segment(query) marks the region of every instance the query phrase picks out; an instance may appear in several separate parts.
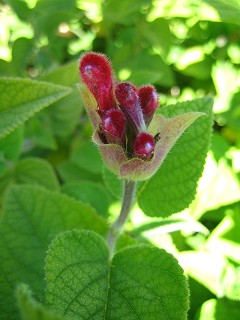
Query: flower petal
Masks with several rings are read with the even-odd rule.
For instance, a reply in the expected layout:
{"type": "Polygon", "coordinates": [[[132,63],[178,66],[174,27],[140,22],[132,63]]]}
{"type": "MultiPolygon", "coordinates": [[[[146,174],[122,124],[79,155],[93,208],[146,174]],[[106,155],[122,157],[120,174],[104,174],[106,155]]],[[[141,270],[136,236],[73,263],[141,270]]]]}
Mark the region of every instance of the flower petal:
{"type": "Polygon", "coordinates": [[[151,177],[158,169],[166,157],[171,148],[186,129],[199,117],[206,114],[199,112],[190,112],[168,119],[160,115],[156,115],[153,119],[149,127],[149,132],[153,135],[159,134],[159,139],[155,147],[155,152],[153,158],[149,161],[144,161],[138,158],[134,158],[125,163],[122,164],[120,168],[120,174],[121,178],[132,180],[145,180],[151,177]]]}
{"type": "Polygon", "coordinates": [[[112,144],[104,144],[101,140],[101,139],[97,130],[96,130],[93,135],[93,141],[98,147],[103,158],[103,160],[110,170],[112,170],[115,174],[119,175],[119,169],[122,164],[128,161],[123,149],[120,145],[112,144]]]}
{"type": "Polygon", "coordinates": [[[90,118],[93,125],[94,129],[98,128],[99,125],[101,121],[101,119],[97,111],[97,103],[93,95],[92,94],[84,84],[77,84],[78,89],[79,88],[82,99],[86,110],[90,118]]]}

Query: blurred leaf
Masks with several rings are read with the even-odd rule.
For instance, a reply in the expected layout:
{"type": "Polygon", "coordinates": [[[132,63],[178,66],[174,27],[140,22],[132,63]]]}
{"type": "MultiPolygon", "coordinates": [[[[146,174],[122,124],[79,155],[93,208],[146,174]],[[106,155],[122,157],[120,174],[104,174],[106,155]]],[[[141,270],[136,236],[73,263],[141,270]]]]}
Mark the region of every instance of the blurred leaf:
{"type": "Polygon", "coordinates": [[[221,222],[213,231],[207,241],[206,246],[209,250],[212,250],[226,256],[239,263],[240,263],[240,232],[239,234],[240,226],[240,221],[239,210],[230,215],[226,216],[221,222]]]}
{"type": "Polygon", "coordinates": [[[57,28],[61,22],[65,23],[75,16],[76,8],[75,4],[77,0],[70,0],[66,2],[65,0],[52,0],[50,1],[46,0],[42,0],[37,2],[37,4],[33,12],[33,22],[36,29],[49,35],[52,34],[56,34],[57,28]]]}
{"type": "Polygon", "coordinates": [[[102,234],[106,234],[107,226],[104,220],[96,214],[95,210],[87,205],[61,194],[55,192],[51,192],[35,186],[15,186],[10,189],[4,205],[4,212],[0,227],[0,269],[1,267],[0,280],[1,285],[0,292],[0,318],[15,320],[19,319],[14,302],[14,292],[16,284],[23,282],[27,283],[31,286],[38,297],[43,296],[45,284],[44,281],[44,260],[49,242],[59,233],[73,228],[94,230],[102,234]]]}
{"type": "Polygon", "coordinates": [[[217,94],[214,105],[214,112],[217,113],[228,111],[231,105],[230,104],[232,98],[232,94],[237,90],[238,86],[238,78],[239,76],[238,71],[235,67],[230,61],[226,61],[218,60],[212,67],[212,78],[217,94]]]}
{"type": "Polygon", "coordinates": [[[215,209],[220,207],[240,200],[240,186],[233,172],[227,163],[226,159],[222,158],[217,162],[214,158],[211,152],[210,152],[206,160],[203,174],[199,182],[196,197],[189,209],[190,213],[197,219],[198,219],[202,216],[204,212],[215,209]]]}
{"type": "Polygon", "coordinates": [[[53,83],[65,86],[73,86],[74,84],[79,82],[79,80],[78,61],[74,60],[55,69],[44,76],[42,80],[49,82],[53,82],[53,83]]]}
{"type": "Polygon", "coordinates": [[[0,155],[6,160],[15,162],[19,157],[22,150],[23,136],[23,126],[19,126],[18,128],[13,131],[5,137],[1,139],[0,140],[0,155]]]}
{"type": "Polygon", "coordinates": [[[109,191],[113,195],[117,198],[121,198],[122,194],[123,187],[123,183],[118,177],[118,176],[113,173],[105,166],[103,166],[103,179],[106,186],[109,191]]]}
{"type": "Polygon", "coordinates": [[[102,166],[103,166],[101,157],[99,152],[96,146],[92,143],[91,142],[87,143],[84,142],[73,154],[71,157],[71,160],[82,169],[94,174],[100,174],[102,171],[102,166]]]}
{"type": "Polygon", "coordinates": [[[48,111],[50,115],[50,119],[53,131],[57,136],[64,137],[68,136],[72,134],[77,125],[80,121],[80,115],[83,108],[81,100],[79,90],[75,90],[67,96],[52,105],[48,111]]]}
{"type": "Polygon", "coordinates": [[[199,232],[208,235],[208,229],[207,229],[200,223],[196,221],[189,217],[183,218],[178,217],[180,218],[175,217],[177,218],[170,218],[154,220],[152,218],[151,221],[140,225],[140,226],[133,228],[135,229],[131,232],[135,235],[142,234],[142,233],[146,235],[149,231],[153,235],[158,235],[166,233],[169,233],[181,230],[184,232],[189,233],[199,232]]]}
{"type": "Polygon", "coordinates": [[[43,110],[43,111],[38,113],[25,124],[25,136],[28,142],[28,144],[32,149],[36,146],[52,150],[56,150],[57,148],[57,142],[53,131],[52,124],[50,120],[49,114],[45,112],[45,110],[43,110]]]}
{"type": "Polygon", "coordinates": [[[77,232],[71,231],[58,236],[52,243],[48,252],[46,263],[47,293],[47,300],[52,309],[64,314],[70,319],[80,318],[85,319],[135,319],[157,319],[161,313],[161,319],[186,319],[188,306],[188,293],[186,280],[175,258],[163,250],[146,246],[134,247],[120,250],[109,263],[108,249],[103,239],[93,232],[77,232]],[[67,286],[64,279],[68,279],[67,286]]]}
{"type": "Polygon", "coordinates": [[[101,186],[95,183],[88,181],[80,181],[82,182],[69,183],[63,186],[61,190],[63,192],[70,196],[74,197],[76,199],[89,204],[94,208],[96,209],[97,213],[101,214],[103,216],[107,217],[108,213],[109,200],[109,196],[106,190],[101,186]]]}
{"type": "Polygon", "coordinates": [[[240,91],[238,91],[231,96],[231,100],[229,102],[229,108],[226,112],[221,114],[222,117],[224,117],[227,126],[239,131],[240,133],[240,91]]]}
{"type": "Polygon", "coordinates": [[[17,291],[17,295],[18,303],[21,315],[23,320],[64,320],[64,318],[58,315],[56,315],[52,312],[51,311],[47,311],[41,304],[35,301],[33,297],[31,292],[27,286],[22,284],[18,287],[17,291]]]}
{"type": "Polygon", "coordinates": [[[114,0],[110,0],[106,2],[105,1],[102,7],[103,13],[103,18],[107,21],[109,21],[122,24],[129,25],[134,23],[139,15],[140,15],[141,9],[142,7],[149,6],[149,1],[147,0],[133,0],[130,2],[127,0],[122,0],[121,2],[117,2],[114,0]]]}
{"type": "Polygon", "coordinates": [[[27,74],[27,67],[29,63],[30,58],[33,53],[34,48],[32,39],[23,38],[19,38],[13,43],[12,52],[12,67],[15,71],[16,76],[23,76],[27,74]]]}
{"type": "Polygon", "coordinates": [[[80,167],[74,162],[70,160],[69,160],[62,163],[58,166],[58,172],[62,180],[67,183],[78,182],[83,180],[87,180],[95,182],[97,182],[101,179],[101,175],[92,173],[93,172],[87,171],[85,170],[80,167]]]}
{"type": "Polygon", "coordinates": [[[215,298],[213,294],[206,288],[196,281],[189,276],[188,279],[189,289],[191,294],[190,305],[190,309],[188,313],[189,320],[190,319],[194,319],[194,315],[195,316],[197,311],[205,301],[210,299],[215,298]]]}
{"type": "Polygon", "coordinates": [[[39,82],[25,79],[9,78],[0,78],[0,112],[1,116],[0,125],[0,136],[3,137],[12,131],[21,124],[33,116],[33,114],[48,106],[52,103],[70,93],[70,88],[51,84],[49,83],[39,82]]]}
{"type": "Polygon", "coordinates": [[[204,48],[199,46],[197,47],[193,47],[185,49],[181,55],[178,58],[176,62],[176,67],[185,75],[193,77],[197,79],[205,80],[210,78],[211,72],[211,63],[212,63],[211,59],[204,54],[204,48]]]}
{"type": "Polygon", "coordinates": [[[159,55],[151,55],[144,51],[136,55],[131,57],[128,63],[130,66],[131,74],[128,80],[132,82],[137,85],[141,85],[145,83],[160,84],[163,86],[168,87],[172,86],[174,83],[174,78],[173,73],[171,69],[162,59],[159,55]]]}
{"type": "Polygon", "coordinates": [[[169,51],[171,44],[171,39],[172,35],[169,28],[169,24],[168,20],[160,18],[157,19],[151,22],[148,22],[144,28],[143,29],[143,35],[147,41],[151,44],[153,48],[157,49],[161,52],[164,57],[166,57],[169,51]]]}
{"type": "Polygon", "coordinates": [[[211,6],[215,8],[219,14],[221,18],[222,21],[230,23],[240,24],[239,18],[240,12],[240,4],[238,0],[233,0],[229,1],[225,0],[203,0],[206,2],[211,6]]]}
{"type": "Polygon", "coordinates": [[[227,262],[225,258],[217,253],[213,251],[186,251],[179,253],[178,258],[180,264],[183,268],[187,274],[210,290],[211,292],[220,297],[224,296],[224,287],[222,281],[222,277],[227,266],[227,262]]]}
{"type": "Polygon", "coordinates": [[[28,6],[26,2],[27,1],[11,0],[5,0],[5,2],[9,4],[13,9],[16,14],[17,14],[20,19],[24,21],[29,20],[30,14],[31,16],[31,11],[28,6]]]}
{"type": "Polygon", "coordinates": [[[15,176],[18,183],[25,184],[38,185],[46,188],[50,190],[56,190],[60,187],[55,173],[52,167],[46,160],[35,158],[28,157],[28,158],[22,160],[17,163],[15,170],[15,176]]]}
{"type": "Polygon", "coordinates": [[[160,216],[164,217],[182,210],[188,206],[194,198],[198,180],[201,176],[205,159],[210,142],[212,122],[212,99],[206,98],[186,102],[184,102],[162,108],[161,113],[167,117],[171,117],[189,111],[198,111],[205,112],[208,116],[197,120],[178,141],[173,148],[158,172],[149,180],[144,184],[138,195],[138,201],[141,208],[147,216],[160,216]]]}
{"type": "Polygon", "coordinates": [[[206,301],[202,306],[194,320],[224,320],[229,319],[234,320],[238,320],[240,316],[240,306],[231,302],[232,301],[224,301],[213,299],[206,301]]]}

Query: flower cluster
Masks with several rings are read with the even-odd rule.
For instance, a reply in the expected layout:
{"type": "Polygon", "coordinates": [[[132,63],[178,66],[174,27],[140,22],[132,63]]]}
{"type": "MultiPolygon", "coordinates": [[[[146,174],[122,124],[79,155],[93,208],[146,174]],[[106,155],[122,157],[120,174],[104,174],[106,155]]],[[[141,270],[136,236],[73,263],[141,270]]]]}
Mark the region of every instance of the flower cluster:
{"type": "Polygon", "coordinates": [[[148,161],[154,154],[155,141],[153,136],[147,132],[147,125],[149,124],[158,105],[158,95],[155,89],[151,85],[144,86],[139,89],[129,82],[120,82],[114,88],[114,84],[110,62],[106,59],[104,55],[95,53],[88,53],[82,56],[80,63],[80,74],[84,83],[85,83],[97,101],[98,107],[98,113],[101,119],[99,130],[103,143],[113,143],[122,146],[126,151],[128,158],[138,157],[148,161]]]}
{"type": "Polygon", "coordinates": [[[122,82],[114,83],[112,69],[110,62],[103,54],[88,52],[81,57],[79,66],[80,76],[84,84],[80,86],[80,90],[84,103],[95,129],[93,140],[98,146],[105,162],[109,168],[123,178],[131,180],[145,180],[154,174],[166,156],[172,146],[185,129],[201,114],[199,113],[187,113],[176,117],[172,119],[167,119],[160,115],[153,115],[158,106],[158,95],[154,87],[150,85],[142,86],[138,88],[129,82],[122,82]]]}

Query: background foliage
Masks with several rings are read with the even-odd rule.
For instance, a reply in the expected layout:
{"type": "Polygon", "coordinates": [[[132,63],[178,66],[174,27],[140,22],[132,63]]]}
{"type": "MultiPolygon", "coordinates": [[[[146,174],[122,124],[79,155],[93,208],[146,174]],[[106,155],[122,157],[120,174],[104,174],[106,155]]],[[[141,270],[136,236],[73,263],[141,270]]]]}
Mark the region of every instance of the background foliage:
{"type": "MultiPolygon", "coordinates": [[[[238,0],[184,1],[166,0],[107,0],[6,0],[0,2],[0,137],[0,193],[2,222],[0,247],[2,262],[1,266],[0,291],[1,299],[6,299],[1,310],[0,319],[6,319],[13,305],[12,296],[5,293],[13,291],[15,282],[31,282],[31,289],[41,297],[45,284],[39,282],[39,277],[44,278],[43,265],[47,246],[57,233],[73,228],[90,229],[102,235],[106,234],[107,225],[105,220],[112,221],[118,212],[121,189],[120,181],[104,168],[97,150],[91,142],[92,129],[85,113],[76,84],[79,80],[77,64],[80,54],[87,50],[92,50],[106,53],[113,63],[116,79],[132,81],[136,85],[147,83],[154,84],[160,94],[161,113],[169,116],[190,110],[202,110],[209,115],[208,122],[201,119],[181,138],[170,154],[160,171],[148,182],[139,184],[138,200],[127,228],[128,233],[118,242],[119,249],[133,242],[150,243],[165,249],[177,258],[188,276],[191,295],[189,319],[240,319],[240,184],[240,4],[238,0]],[[205,96],[214,96],[214,123],[210,148],[203,168],[211,131],[211,98],[205,96]],[[53,223],[46,212],[50,212],[57,220],[53,223]],[[83,212],[79,220],[73,212],[83,212]],[[37,260],[31,265],[31,254],[37,260]]],[[[21,286],[18,291],[22,315],[26,310],[35,317],[42,312],[46,319],[59,319],[53,315],[46,313],[41,306],[34,302],[27,288],[21,286]]]]}

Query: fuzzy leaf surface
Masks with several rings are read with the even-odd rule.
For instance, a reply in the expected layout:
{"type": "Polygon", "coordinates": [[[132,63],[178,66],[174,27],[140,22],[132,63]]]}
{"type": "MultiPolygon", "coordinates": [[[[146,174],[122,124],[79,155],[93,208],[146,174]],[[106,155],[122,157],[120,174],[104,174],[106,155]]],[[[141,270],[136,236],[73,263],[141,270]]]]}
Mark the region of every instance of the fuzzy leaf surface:
{"type": "Polygon", "coordinates": [[[178,103],[174,105],[161,108],[161,114],[167,117],[172,117],[190,111],[205,112],[209,117],[201,117],[190,127],[185,132],[174,146],[157,173],[148,181],[144,184],[138,195],[139,205],[146,215],[152,216],[165,217],[173,213],[181,211],[189,205],[194,198],[198,181],[202,173],[204,164],[210,141],[212,128],[212,98],[204,98],[196,100],[178,103]]]}
{"type": "Polygon", "coordinates": [[[1,118],[0,125],[0,137],[5,136],[31,117],[37,112],[70,93],[71,89],[67,87],[45,82],[40,82],[27,79],[11,78],[0,78],[0,114],[1,118]]]}
{"type": "Polygon", "coordinates": [[[14,186],[10,190],[6,199],[0,228],[0,320],[12,319],[19,319],[16,310],[14,300],[14,292],[16,284],[21,282],[29,284],[35,293],[41,297],[43,293],[45,285],[44,280],[44,261],[49,243],[58,233],[76,228],[93,230],[101,234],[105,234],[107,227],[105,221],[89,206],[59,193],[46,190],[36,186],[14,186]]]}
{"type": "Polygon", "coordinates": [[[72,231],[57,236],[50,246],[46,262],[47,296],[49,308],[63,315],[68,320],[82,319],[103,320],[128,320],[132,319],[145,320],[152,320],[187,319],[188,301],[188,291],[185,277],[181,268],[174,257],[163,250],[147,246],[132,247],[121,250],[110,260],[107,246],[102,238],[92,231],[72,231]]]}

